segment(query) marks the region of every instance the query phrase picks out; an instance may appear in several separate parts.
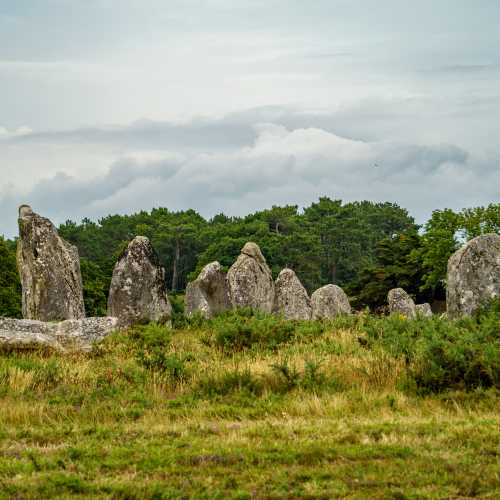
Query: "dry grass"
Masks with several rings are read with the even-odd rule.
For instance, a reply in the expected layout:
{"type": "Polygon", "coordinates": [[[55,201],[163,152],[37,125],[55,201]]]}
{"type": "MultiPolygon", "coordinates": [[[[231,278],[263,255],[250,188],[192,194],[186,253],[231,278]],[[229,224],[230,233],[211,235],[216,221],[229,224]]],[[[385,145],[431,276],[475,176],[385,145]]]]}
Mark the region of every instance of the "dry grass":
{"type": "Polygon", "coordinates": [[[143,368],[137,358],[137,345],[125,336],[112,338],[90,355],[57,356],[44,353],[0,355],[0,498],[26,498],[82,496],[104,498],[326,498],[337,497],[362,498],[498,498],[500,491],[498,460],[500,451],[499,398],[496,389],[469,392],[455,391],[421,397],[404,387],[408,364],[380,348],[365,348],[358,342],[359,330],[339,327],[312,338],[299,338],[273,349],[259,348],[228,352],[207,341],[211,333],[200,329],[174,331],[165,353],[182,359],[182,375],[143,368]],[[297,383],[288,383],[275,366],[285,366],[297,375],[297,383]],[[308,363],[318,367],[312,382],[306,377],[308,363]]]}

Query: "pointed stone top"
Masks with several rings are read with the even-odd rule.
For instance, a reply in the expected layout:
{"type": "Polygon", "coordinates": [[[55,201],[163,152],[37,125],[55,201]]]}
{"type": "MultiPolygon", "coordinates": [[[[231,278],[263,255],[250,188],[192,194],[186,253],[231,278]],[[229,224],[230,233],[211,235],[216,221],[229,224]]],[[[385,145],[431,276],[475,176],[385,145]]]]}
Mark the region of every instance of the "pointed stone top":
{"type": "Polygon", "coordinates": [[[283,278],[291,278],[296,277],[296,273],[291,269],[289,268],[285,268],[281,270],[278,276],[278,279],[283,278]]]}
{"type": "Polygon", "coordinates": [[[20,218],[25,217],[32,216],[34,213],[32,209],[29,205],[25,204],[19,206],[19,216],[20,218]]]}
{"type": "Polygon", "coordinates": [[[129,246],[142,245],[149,245],[150,243],[149,238],[148,238],[144,236],[136,236],[130,241],[129,246]]]}
{"type": "Polygon", "coordinates": [[[258,261],[262,263],[265,263],[266,261],[259,247],[256,243],[252,242],[247,242],[242,249],[241,252],[243,254],[253,258],[258,261]]]}

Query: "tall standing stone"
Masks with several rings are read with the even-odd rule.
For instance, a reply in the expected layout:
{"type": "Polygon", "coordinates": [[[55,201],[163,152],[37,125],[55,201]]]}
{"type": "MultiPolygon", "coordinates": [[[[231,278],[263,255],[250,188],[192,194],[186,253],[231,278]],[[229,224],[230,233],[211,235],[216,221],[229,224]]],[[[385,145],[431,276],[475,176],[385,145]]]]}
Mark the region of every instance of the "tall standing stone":
{"type": "Polygon", "coordinates": [[[188,283],[185,295],[185,314],[189,317],[196,313],[200,314],[205,318],[209,319],[222,312],[231,308],[231,303],[227,276],[219,262],[212,262],[204,267],[195,281],[188,283]]]}
{"type": "Polygon", "coordinates": [[[493,299],[500,297],[500,235],[492,233],[479,236],[471,240],[451,256],[448,262],[447,277],[447,310],[449,317],[453,318],[473,314],[480,306],[493,299]]]}
{"type": "Polygon", "coordinates": [[[413,300],[404,289],[401,288],[391,289],[388,294],[389,313],[397,313],[412,319],[416,317],[416,308],[415,304],[413,300]]]}
{"type": "Polygon", "coordinates": [[[239,256],[228,272],[228,279],[232,304],[235,308],[244,307],[249,307],[267,313],[271,313],[273,309],[275,290],[274,283],[271,272],[257,244],[249,242],[244,245],[239,256]]]}
{"type": "Polygon", "coordinates": [[[50,220],[34,213],[29,205],[22,205],[19,209],[19,237],[17,249],[17,262],[22,288],[22,310],[24,318],[43,321],[55,321],[71,319],[80,319],[85,317],[82,282],[78,250],[59,236],[56,229],[50,220]]]}
{"type": "Polygon", "coordinates": [[[275,284],[275,292],[274,313],[281,314],[287,319],[306,320],[311,318],[312,311],[311,306],[311,301],[305,289],[293,270],[286,268],[280,272],[275,284]]]}
{"type": "Polygon", "coordinates": [[[315,291],[311,296],[312,312],[312,319],[330,319],[341,314],[351,314],[351,307],[348,298],[343,289],[336,285],[328,284],[315,291]]]}
{"type": "Polygon", "coordinates": [[[121,328],[140,323],[146,323],[151,321],[166,323],[170,322],[172,309],[167,294],[165,280],[165,270],[160,264],[158,257],[147,237],[137,236],[129,244],[120,257],[114,268],[108,300],[108,315],[117,317],[121,328]]]}

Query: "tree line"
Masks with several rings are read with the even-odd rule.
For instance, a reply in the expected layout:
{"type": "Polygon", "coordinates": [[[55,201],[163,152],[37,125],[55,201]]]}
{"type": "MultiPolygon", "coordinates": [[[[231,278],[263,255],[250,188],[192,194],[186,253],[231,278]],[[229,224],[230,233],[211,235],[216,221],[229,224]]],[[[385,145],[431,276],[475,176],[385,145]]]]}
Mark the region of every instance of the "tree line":
{"type": "MultiPolygon", "coordinates": [[[[58,227],[61,236],[79,248],[86,310],[88,316],[105,315],[108,292],[113,268],[118,257],[131,239],[137,235],[148,236],[166,270],[167,287],[171,293],[180,293],[208,262],[218,260],[226,269],[234,262],[245,242],[253,241],[259,244],[275,277],[283,267],[293,268],[309,292],[329,283],[338,284],[345,289],[355,307],[379,308],[385,303],[388,290],[399,286],[404,288],[420,302],[444,299],[447,260],[462,243],[480,234],[491,232],[500,233],[500,204],[465,209],[458,212],[447,209],[434,211],[426,224],[419,227],[405,209],[393,203],[377,203],[366,201],[348,203],[324,197],[300,211],[297,205],[277,206],[242,217],[231,217],[221,214],[207,220],[193,210],[173,212],[164,207],[128,215],[110,215],[95,222],[85,217],[80,223],[68,221],[58,227]]],[[[0,316],[20,317],[21,291],[15,263],[15,241],[0,238],[0,316]]]]}

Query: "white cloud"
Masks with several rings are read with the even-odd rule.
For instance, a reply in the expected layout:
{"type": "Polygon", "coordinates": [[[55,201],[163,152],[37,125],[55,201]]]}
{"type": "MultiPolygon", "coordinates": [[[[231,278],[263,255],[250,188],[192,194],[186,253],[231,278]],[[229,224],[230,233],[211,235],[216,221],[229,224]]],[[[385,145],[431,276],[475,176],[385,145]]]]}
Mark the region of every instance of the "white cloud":
{"type": "Polygon", "coordinates": [[[455,208],[494,201],[499,196],[500,172],[496,169],[484,168],[484,160],[474,158],[458,147],[447,145],[426,146],[397,142],[370,142],[348,139],[316,127],[290,129],[274,123],[262,123],[255,126],[255,138],[252,144],[207,152],[193,151],[187,152],[159,150],[127,151],[110,164],[105,174],[86,177],[60,172],[37,182],[31,189],[20,194],[12,188],[0,196],[1,213],[11,214],[4,222],[3,231],[12,234],[15,229],[16,206],[27,201],[38,211],[60,222],[70,218],[78,220],[86,216],[94,218],[112,213],[122,213],[163,206],[173,209],[195,208],[207,217],[223,211],[237,216],[278,203],[308,204],[323,195],[346,200],[365,199],[398,202],[421,220],[429,215],[432,209],[448,206],[455,208]]]}

